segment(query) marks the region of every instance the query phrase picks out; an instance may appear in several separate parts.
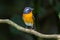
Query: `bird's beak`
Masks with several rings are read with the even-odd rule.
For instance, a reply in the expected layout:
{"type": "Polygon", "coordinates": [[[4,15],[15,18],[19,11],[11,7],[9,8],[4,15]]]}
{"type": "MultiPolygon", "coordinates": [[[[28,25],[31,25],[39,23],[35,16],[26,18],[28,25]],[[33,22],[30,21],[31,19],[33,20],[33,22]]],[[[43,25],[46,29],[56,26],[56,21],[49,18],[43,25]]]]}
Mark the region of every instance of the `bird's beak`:
{"type": "Polygon", "coordinates": [[[32,7],[31,10],[34,10],[32,7]]]}

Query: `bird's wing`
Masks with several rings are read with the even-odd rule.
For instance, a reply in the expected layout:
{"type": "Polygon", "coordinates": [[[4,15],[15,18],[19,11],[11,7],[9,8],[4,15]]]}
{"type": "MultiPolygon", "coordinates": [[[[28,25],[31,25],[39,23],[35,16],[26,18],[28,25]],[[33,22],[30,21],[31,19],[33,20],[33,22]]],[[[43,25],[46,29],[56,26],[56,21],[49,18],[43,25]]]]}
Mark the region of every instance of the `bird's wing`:
{"type": "Polygon", "coordinates": [[[32,14],[33,20],[35,20],[34,14],[33,16],[32,14]]]}

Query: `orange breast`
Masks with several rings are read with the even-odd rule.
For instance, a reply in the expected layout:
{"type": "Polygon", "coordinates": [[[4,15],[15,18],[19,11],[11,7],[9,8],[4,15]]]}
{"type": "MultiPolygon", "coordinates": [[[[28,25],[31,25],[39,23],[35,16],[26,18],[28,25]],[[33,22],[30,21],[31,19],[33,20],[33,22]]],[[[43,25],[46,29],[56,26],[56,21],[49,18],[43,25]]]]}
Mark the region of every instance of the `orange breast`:
{"type": "Polygon", "coordinates": [[[25,22],[29,23],[33,23],[32,12],[31,12],[27,14],[23,14],[23,17],[22,17],[24,21],[25,22]]]}

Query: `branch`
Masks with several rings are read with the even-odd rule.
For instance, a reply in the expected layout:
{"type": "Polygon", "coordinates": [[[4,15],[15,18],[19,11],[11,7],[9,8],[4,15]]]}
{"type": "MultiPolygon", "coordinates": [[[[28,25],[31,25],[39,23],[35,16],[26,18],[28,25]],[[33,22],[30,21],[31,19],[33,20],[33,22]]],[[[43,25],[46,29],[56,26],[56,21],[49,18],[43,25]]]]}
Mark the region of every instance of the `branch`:
{"type": "Polygon", "coordinates": [[[19,25],[18,25],[14,22],[8,19],[0,19],[0,23],[6,23],[14,27],[18,30],[28,33],[32,34],[39,37],[46,38],[60,38],[60,35],[55,34],[49,35],[43,34],[31,29],[27,29],[19,25]]]}

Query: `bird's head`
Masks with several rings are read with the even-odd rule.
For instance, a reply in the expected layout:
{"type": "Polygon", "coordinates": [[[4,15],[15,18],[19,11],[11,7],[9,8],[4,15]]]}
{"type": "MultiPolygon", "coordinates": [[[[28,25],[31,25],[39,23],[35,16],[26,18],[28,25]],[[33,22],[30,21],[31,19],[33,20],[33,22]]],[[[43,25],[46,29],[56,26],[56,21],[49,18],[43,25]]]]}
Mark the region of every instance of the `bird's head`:
{"type": "Polygon", "coordinates": [[[24,14],[26,14],[32,11],[33,9],[30,7],[25,7],[25,9],[23,11],[24,14]]]}

